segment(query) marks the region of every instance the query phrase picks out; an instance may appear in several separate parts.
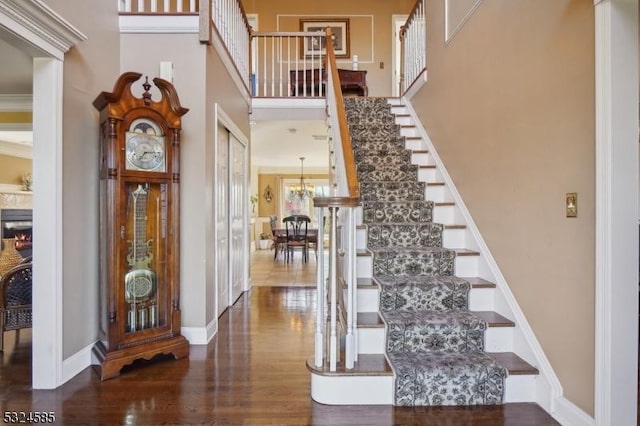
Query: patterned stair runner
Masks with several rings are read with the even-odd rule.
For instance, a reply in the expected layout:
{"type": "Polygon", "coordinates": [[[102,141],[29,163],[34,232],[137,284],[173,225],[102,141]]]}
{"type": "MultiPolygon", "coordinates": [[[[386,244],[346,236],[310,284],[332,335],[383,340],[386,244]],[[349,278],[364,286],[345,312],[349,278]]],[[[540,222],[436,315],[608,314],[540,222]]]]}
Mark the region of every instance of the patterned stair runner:
{"type": "Polygon", "coordinates": [[[442,247],[443,224],[432,223],[434,203],[425,199],[425,183],[418,181],[418,166],[411,164],[411,152],[405,149],[405,142],[386,99],[347,97],[345,104],[360,185],[364,222],[367,227],[367,247],[373,254],[373,276],[381,289],[380,312],[386,326],[386,354],[395,374],[395,405],[419,406],[430,405],[481,405],[502,403],[507,371],[484,352],[484,335],[487,323],[467,310],[470,283],[454,275],[455,252],[442,247]]]}

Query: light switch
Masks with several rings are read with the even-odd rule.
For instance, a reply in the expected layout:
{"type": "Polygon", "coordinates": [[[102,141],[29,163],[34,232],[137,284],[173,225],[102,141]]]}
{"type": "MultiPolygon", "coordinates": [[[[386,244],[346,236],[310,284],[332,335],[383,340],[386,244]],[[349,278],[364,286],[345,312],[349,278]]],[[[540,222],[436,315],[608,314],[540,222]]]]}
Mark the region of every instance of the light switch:
{"type": "Polygon", "coordinates": [[[577,193],[573,192],[571,193],[567,193],[566,196],[566,217],[570,218],[574,218],[577,217],[577,210],[578,212],[577,203],[577,193]]]}

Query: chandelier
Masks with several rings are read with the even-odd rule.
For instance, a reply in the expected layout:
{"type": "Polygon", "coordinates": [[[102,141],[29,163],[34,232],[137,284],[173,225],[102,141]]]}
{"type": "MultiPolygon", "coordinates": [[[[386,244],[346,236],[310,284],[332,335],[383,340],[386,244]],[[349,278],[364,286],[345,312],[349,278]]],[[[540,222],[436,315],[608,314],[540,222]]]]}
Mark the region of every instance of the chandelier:
{"type": "Polygon", "coordinates": [[[313,185],[309,185],[305,183],[304,176],[304,168],[303,163],[306,157],[299,157],[301,161],[301,174],[299,184],[291,186],[291,194],[298,197],[301,201],[305,198],[313,196],[313,185]]]}

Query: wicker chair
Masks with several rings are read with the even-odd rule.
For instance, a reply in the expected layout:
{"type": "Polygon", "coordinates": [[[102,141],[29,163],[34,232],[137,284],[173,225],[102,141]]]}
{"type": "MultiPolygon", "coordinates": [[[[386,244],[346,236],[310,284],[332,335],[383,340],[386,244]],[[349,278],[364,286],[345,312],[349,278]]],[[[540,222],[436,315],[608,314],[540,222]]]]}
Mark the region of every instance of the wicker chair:
{"type": "Polygon", "coordinates": [[[0,280],[0,351],[3,351],[4,340],[4,331],[15,330],[18,334],[20,329],[32,327],[32,263],[24,263],[16,266],[5,273],[0,280]]]}

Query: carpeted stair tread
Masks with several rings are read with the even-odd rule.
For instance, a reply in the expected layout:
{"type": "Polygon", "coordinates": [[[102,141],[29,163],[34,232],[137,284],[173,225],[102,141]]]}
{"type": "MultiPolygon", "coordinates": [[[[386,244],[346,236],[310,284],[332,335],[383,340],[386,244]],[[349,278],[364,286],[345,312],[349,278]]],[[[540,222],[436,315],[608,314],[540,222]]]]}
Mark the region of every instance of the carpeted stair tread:
{"type": "Polygon", "coordinates": [[[488,405],[501,404],[504,391],[504,380],[506,376],[506,370],[490,356],[482,351],[464,353],[448,352],[414,353],[395,352],[389,353],[388,357],[396,376],[396,405],[407,406],[455,405],[488,405]]]}
{"type": "Polygon", "coordinates": [[[360,182],[361,200],[366,201],[422,201],[425,197],[425,186],[424,182],[399,182],[381,181],[379,182],[360,182]]]}
{"type": "Polygon", "coordinates": [[[442,247],[442,235],[444,228],[442,224],[430,222],[425,223],[415,223],[393,224],[389,223],[383,224],[368,224],[367,235],[367,246],[372,249],[391,247],[408,247],[412,248],[419,247],[442,247]]]}
{"type": "Polygon", "coordinates": [[[381,249],[370,249],[373,256],[373,272],[375,277],[380,274],[405,275],[413,276],[424,275],[430,276],[443,275],[453,275],[456,253],[457,252],[439,247],[414,248],[393,247],[381,249]]]}
{"type": "Polygon", "coordinates": [[[484,333],[488,324],[481,318],[466,310],[459,311],[398,311],[382,312],[382,317],[387,326],[386,339],[386,349],[388,353],[395,352],[418,352],[451,351],[459,352],[482,351],[484,347],[484,333]]]}
{"type": "Polygon", "coordinates": [[[374,278],[380,287],[380,311],[385,312],[395,310],[402,311],[437,310],[444,311],[465,309],[468,304],[468,294],[471,287],[469,282],[454,276],[402,276],[380,275],[374,278]]]}
{"type": "Polygon", "coordinates": [[[409,221],[414,222],[432,222],[434,203],[431,201],[418,200],[410,202],[404,201],[362,201],[363,223],[393,223],[409,221]]]}

